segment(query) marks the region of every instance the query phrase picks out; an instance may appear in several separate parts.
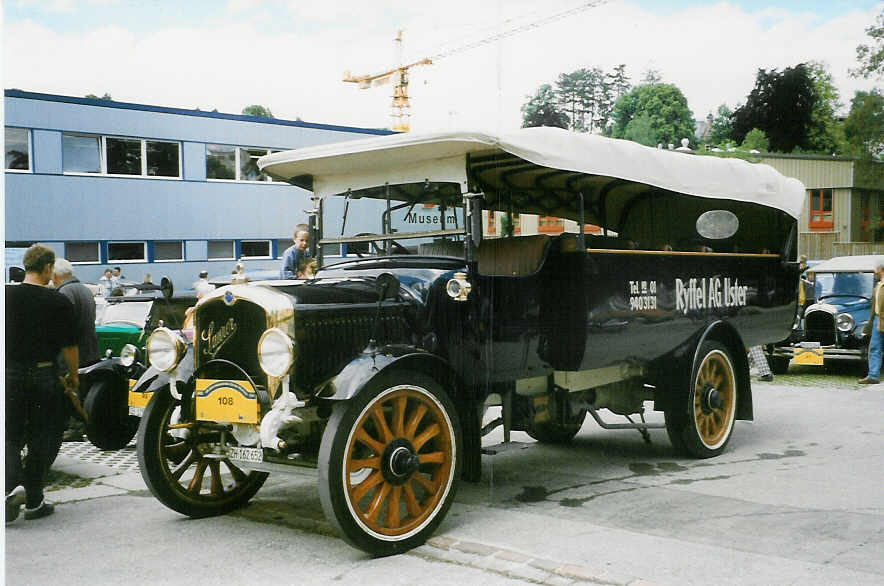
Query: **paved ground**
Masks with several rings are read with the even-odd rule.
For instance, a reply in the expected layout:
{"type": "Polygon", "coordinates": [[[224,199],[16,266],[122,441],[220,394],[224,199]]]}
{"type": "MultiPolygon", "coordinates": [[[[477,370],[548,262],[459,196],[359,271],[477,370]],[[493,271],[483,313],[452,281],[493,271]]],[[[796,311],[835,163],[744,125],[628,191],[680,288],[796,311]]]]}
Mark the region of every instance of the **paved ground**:
{"type": "Polygon", "coordinates": [[[335,583],[343,580],[368,584],[533,583],[558,584],[884,584],[884,468],[882,461],[884,385],[861,387],[854,371],[827,374],[806,366],[769,383],[754,383],[756,422],[738,422],[728,452],[716,459],[700,461],[677,457],[662,431],[653,432],[650,446],[634,431],[605,431],[588,421],[571,447],[542,446],[515,432],[513,448],[483,460],[483,481],[477,484],[462,483],[454,506],[431,542],[401,557],[372,560],[338,539],[322,515],[314,475],[291,477],[273,475],[248,508],[224,517],[191,521],[163,507],[145,489],[132,446],[118,452],[101,452],[85,443],[66,443],[53,471],[51,499],[60,504],[56,515],[39,521],[18,521],[6,527],[6,579],[9,584],[39,584],[65,574],[69,583],[272,583],[335,583]]]}

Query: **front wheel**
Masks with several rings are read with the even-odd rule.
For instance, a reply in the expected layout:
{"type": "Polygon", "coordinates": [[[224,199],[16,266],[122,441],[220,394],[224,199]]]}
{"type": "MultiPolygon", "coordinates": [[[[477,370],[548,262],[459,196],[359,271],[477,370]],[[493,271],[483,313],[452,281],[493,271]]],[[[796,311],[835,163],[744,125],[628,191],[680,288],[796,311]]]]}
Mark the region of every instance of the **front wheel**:
{"type": "Polygon", "coordinates": [[[132,439],[137,431],[140,418],[128,415],[128,399],[125,389],[126,382],[124,378],[116,389],[110,380],[100,380],[91,385],[83,405],[88,418],[85,425],[87,437],[92,444],[103,450],[117,450],[126,446],[132,439]]]}
{"type": "Polygon", "coordinates": [[[666,428],[672,444],[679,450],[697,458],[715,457],[723,451],[732,434],[739,391],[733,362],[726,347],[717,341],[706,341],[699,348],[693,369],[690,389],[676,400],[676,407],[665,411],[666,428]]]}
{"type": "Polygon", "coordinates": [[[461,465],[461,430],[457,414],[449,397],[436,381],[420,373],[400,371],[389,375],[383,375],[349,401],[336,405],[324,432],[320,449],[319,464],[320,497],[325,514],[351,544],[373,555],[381,556],[399,553],[422,544],[441,522],[453,500],[461,465]]]}
{"type": "Polygon", "coordinates": [[[242,470],[225,457],[214,452],[224,432],[183,415],[181,402],[174,399],[167,390],[155,392],[146,408],[138,431],[137,446],[138,459],[143,479],[155,497],[168,507],[189,517],[204,517],[222,514],[245,505],[264,483],[267,473],[242,470]]]}

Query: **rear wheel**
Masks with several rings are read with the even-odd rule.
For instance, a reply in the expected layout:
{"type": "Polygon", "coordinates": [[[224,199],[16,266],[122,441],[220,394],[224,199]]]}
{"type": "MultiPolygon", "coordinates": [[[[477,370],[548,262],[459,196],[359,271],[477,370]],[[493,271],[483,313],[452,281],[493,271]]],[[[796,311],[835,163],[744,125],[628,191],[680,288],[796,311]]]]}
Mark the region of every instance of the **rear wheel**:
{"type": "Polygon", "coordinates": [[[87,437],[92,444],[103,450],[117,450],[126,446],[132,439],[137,431],[140,418],[128,415],[128,398],[125,392],[125,379],[118,385],[113,385],[110,380],[100,380],[91,385],[84,403],[84,409],[88,417],[85,425],[87,437]]]}
{"type": "Polygon", "coordinates": [[[672,443],[679,450],[699,458],[715,457],[723,451],[732,434],[738,397],[737,376],[729,352],[724,345],[716,341],[707,341],[700,345],[692,372],[691,387],[676,400],[677,406],[665,412],[666,429],[672,443]]]}
{"type": "Polygon", "coordinates": [[[181,402],[173,398],[168,391],[155,392],[145,409],[137,440],[137,452],[141,472],[146,484],[156,498],[168,507],[189,517],[206,517],[225,513],[245,505],[262,486],[267,477],[267,473],[241,470],[226,457],[214,452],[221,440],[221,431],[182,415],[181,402]]]}
{"type": "Polygon", "coordinates": [[[383,376],[352,399],[336,406],[324,432],[319,456],[320,496],[325,514],[351,544],[374,555],[389,555],[402,552],[422,544],[441,522],[453,500],[461,465],[461,432],[458,418],[451,401],[438,383],[421,373],[399,371],[392,376],[383,376]]]}

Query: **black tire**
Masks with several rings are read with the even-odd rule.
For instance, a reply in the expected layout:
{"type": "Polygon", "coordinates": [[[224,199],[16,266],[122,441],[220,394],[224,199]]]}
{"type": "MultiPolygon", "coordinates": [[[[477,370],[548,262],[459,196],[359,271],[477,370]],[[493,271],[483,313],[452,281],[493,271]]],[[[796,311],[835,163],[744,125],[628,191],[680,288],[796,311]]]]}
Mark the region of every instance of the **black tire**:
{"type": "Polygon", "coordinates": [[[676,399],[677,406],[664,412],[667,432],[671,442],[677,450],[697,458],[707,458],[716,456],[723,452],[732,434],[735,418],[737,401],[739,400],[738,378],[728,348],[716,341],[706,341],[698,349],[696,362],[693,366],[690,387],[676,399]]]}
{"type": "Polygon", "coordinates": [[[121,381],[118,385],[113,385],[111,380],[98,380],[90,386],[83,406],[88,418],[85,425],[87,437],[92,444],[103,450],[118,450],[126,446],[132,439],[137,431],[140,418],[128,415],[128,399],[125,381],[121,381]]]}
{"type": "Polygon", "coordinates": [[[143,479],[155,497],[168,507],[187,516],[198,518],[222,514],[243,506],[255,495],[267,478],[267,473],[243,471],[224,457],[218,457],[210,453],[219,441],[219,433],[212,431],[200,431],[199,422],[182,421],[180,417],[180,401],[174,399],[167,390],[156,391],[146,407],[138,432],[137,443],[138,460],[143,479]],[[178,423],[192,423],[191,428],[175,430],[173,435],[168,428],[172,420],[178,423]],[[228,471],[223,473],[222,463],[228,471]]]}
{"type": "Polygon", "coordinates": [[[771,370],[773,374],[778,375],[786,374],[788,371],[790,362],[790,358],[777,356],[769,356],[768,358],[770,365],[771,370]]]}
{"type": "Polygon", "coordinates": [[[449,397],[438,383],[426,375],[409,371],[399,371],[391,374],[382,374],[352,399],[336,405],[324,432],[319,455],[319,480],[320,498],[325,514],[350,544],[375,556],[383,556],[401,553],[424,543],[444,518],[454,498],[462,464],[462,436],[458,416],[449,397]]]}
{"type": "Polygon", "coordinates": [[[548,422],[536,423],[532,422],[526,430],[527,434],[540,443],[553,444],[566,444],[571,442],[581,428],[586,416],[586,410],[580,410],[577,414],[573,415],[568,423],[548,422]]]}

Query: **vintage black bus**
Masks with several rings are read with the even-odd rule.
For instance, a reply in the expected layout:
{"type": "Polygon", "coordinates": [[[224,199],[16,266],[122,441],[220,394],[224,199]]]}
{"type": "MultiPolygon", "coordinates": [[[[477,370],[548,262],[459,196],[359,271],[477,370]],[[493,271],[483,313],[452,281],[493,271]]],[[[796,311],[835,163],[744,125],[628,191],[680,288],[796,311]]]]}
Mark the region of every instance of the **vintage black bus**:
{"type": "Polygon", "coordinates": [[[803,185],[762,164],[652,149],[629,142],[538,127],[497,136],[479,133],[403,134],[271,154],[258,162],[264,172],[312,192],[311,246],[319,267],[313,279],[232,283],[201,299],[196,307],[192,362],[184,338],[160,328],[149,341],[150,363],[174,383],[155,386],[137,433],[141,472],[154,495],[170,508],[192,517],[219,514],[245,504],[271,473],[318,467],[321,502],[327,515],[351,544],[377,555],[395,554],[423,543],[445,516],[460,479],[479,479],[483,435],[502,425],[505,442],[519,429],[541,442],[569,442],[589,413],[602,427],[647,429],[664,426],[673,445],[688,456],[707,458],[724,451],[736,420],[754,417],[746,347],[786,339],[794,321],[797,293],[796,220],[804,195],[803,185]],[[522,234],[519,214],[558,218],[569,227],[561,235],[522,234]],[[664,414],[665,425],[644,420],[645,402],[664,414]],[[502,406],[493,422],[482,419],[488,406],[502,406]],[[347,255],[333,263],[326,258],[330,247],[347,255]],[[375,230],[364,234],[365,214],[373,214],[375,230]],[[347,233],[357,217],[363,221],[360,233],[347,233]],[[432,220],[414,222],[418,211],[432,220]],[[611,413],[626,419],[611,424],[611,413]]]}

